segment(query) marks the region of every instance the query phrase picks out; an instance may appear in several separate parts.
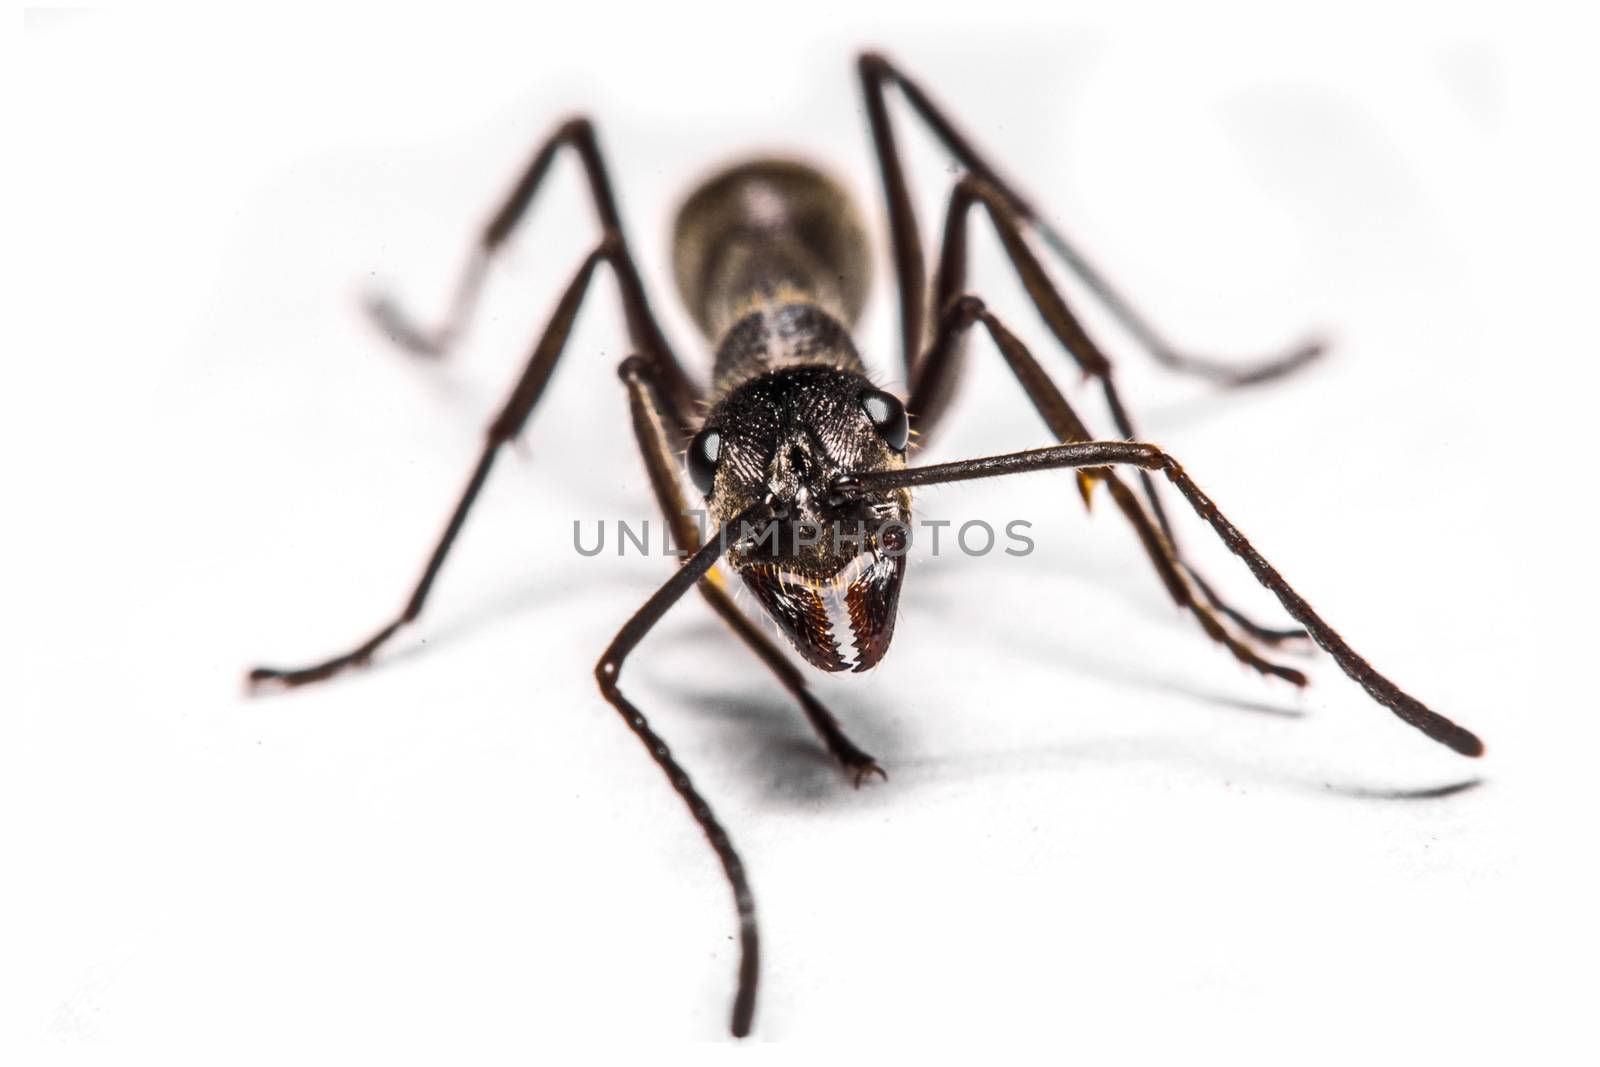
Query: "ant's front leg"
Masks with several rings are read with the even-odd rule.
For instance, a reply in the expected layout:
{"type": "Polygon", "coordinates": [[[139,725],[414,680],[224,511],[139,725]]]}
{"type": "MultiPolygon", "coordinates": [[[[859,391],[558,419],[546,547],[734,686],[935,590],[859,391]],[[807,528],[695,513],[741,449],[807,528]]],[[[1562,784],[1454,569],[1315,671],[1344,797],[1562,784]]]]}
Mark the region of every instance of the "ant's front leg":
{"type": "Polygon", "coordinates": [[[846,498],[922,486],[1055,469],[1102,470],[1118,464],[1162,474],[1231,552],[1243,562],[1263,587],[1275,595],[1283,607],[1371,698],[1432,739],[1467,757],[1480,757],[1485,747],[1476,734],[1434,711],[1398,687],[1363,658],[1300,596],[1169,454],[1149,443],[1122,441],[1084,441],[1012,453],[920,467],[855,473],[839,478],[833,490],[846,498]]]}

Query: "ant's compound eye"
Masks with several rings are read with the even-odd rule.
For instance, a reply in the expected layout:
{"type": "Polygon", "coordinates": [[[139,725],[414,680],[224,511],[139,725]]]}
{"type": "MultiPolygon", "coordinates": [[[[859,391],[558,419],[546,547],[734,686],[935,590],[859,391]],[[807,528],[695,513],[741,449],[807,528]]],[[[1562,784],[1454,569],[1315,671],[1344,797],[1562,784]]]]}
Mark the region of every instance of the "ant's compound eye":
{"type": "Polygon", "coordinates": [[[722,453],[722,436],[718,430],[709,428],[700,431],[692,440],[687,450],[686,463],[690,479],[701,493],[709,496],[714,479],[716,466],[722,453]]]}
{"type": "Polygon", "coordinates": [[[861,394],[860,403],[865,413],[892,449],[902,452],[906,447],[909,435],[908,417],[904,405],[897,397],[879,390],[867,390],[861,394]]]}

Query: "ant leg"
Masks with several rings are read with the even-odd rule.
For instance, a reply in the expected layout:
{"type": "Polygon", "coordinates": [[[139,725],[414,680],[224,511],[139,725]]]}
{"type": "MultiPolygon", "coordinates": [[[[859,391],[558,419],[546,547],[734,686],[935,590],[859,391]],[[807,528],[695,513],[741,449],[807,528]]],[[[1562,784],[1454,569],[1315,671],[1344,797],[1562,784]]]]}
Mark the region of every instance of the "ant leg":
{"type": "Polygon", "coordinates": [[[742,863],[727,834],[661,738],[652,729],[643,715],[621,692],[617,684],[626,657],[670,607],[708,574],[726,549],[729,534],[764,517],[765,508],[758,504],[724,525],[715,538],[697,550],[621,629],[594,669],[601,694],[617,710],[670,781],[705,834],[722,865],[734,897],[739,923],[741,953],[731,1026],[734,1037],[746,1037],[752,1024],[759,971],[759,941],[753,898],[742,863]]]}
{"type": "Polygon", "coordinates": [[[563,147],[571,147],[581,162],[602,231],[613,238],[615,249],[610,257],[621,295],[631,346],[661,365],[669,390],[682,410],[692,410],[699,393],[683,370],[653,314],[623,230],[619,210],[591,121],[578,117],[561,125],[539,148],[501,206],[488,221],[457,284],[450,311],[442,324],[433,330],[419,327],[386,296],[373,296],[366,307],[382,330],[404,348],[419,355],[438,356],[445,354],[460,337],[473,310],[486,270],[499,248],[519,224],[539,190],[552,162],[563,147]]]}
{"type": "MultiPolygon", "coordinates": [[[[1232,385],[1249,384],[1280,376],[1315,358],[1323,348],[1318,343],[1305,344],[1287,356],[1252,367],[1233,368],[1180,354],[1165,342],[1110,284],[1024,201],[916,85],[882,56],[870,52],[859,57],[858,67],[870,127],[885,193],[901,308],[903,355],[908,385],[922,380],[940,387],[926,395],[918,431],[925,444],[950,399],[963,358],[959,338],[946,342],[944,373],[931,376],[921,373],[921,347],[931,330],[925,310],[925,268],[917,224],[886,104],[884,84],[892,82],[947,149],[1013,213],[1032,224],[1125,325],[1162,363],[1232,385]]],[[[955,263],[965,264],[965,225],[947,222],[940,269],[934,292],[934,307],[940,311],[964,287],[955,263]]],[[[1203,577],[1185,565],[1191,579],[1208,604],[1251,635],[1269,644],[1305,637],[1304,631],[1261,626],[1222,600],[1203,577]]],[[[1093,354],[1119,431],[1129,438],[1135,435],[1109,377],[1110,366],[1067,313],[1077,335],[1093,354]]],[[[1139,472],[1152,512],[1171,546],[1177,547],[1176,537],[1146,472],[1139,472]]],[[[1009,253],[1017,245],[1033,267],[1032,276],[1063,304],[1019,236],[1006,244],[1009,253]]],[[[991,212],[999,225],[999,213],[991,203],[991,212]]],[[[956,215],[956,199],[952,199],[951,216],[956,215]]]]}
{"type": "Polygon", "coordinates": [[[925,311],[926,277],[922,244],[907,182],[887,109],[881,81],[890,69],[886,60],[869,52],[859,58],[858,67],[870,132],[881,176],[887,210],[900,309],[903,364],[907,383],[914,381],[922,346],[928,331],[925,311]]]}
{"type": "Polygon", "coordinates": [[[351,667],[364,665],[393,634],[420,614],[434,582],[472,506],[484,486],[499,450],[519,434],[538,400],[563,349],[594,272],[602,260],[615,264],[620,253],[618,242],[608,237],[588,256],[562,296],[519,379],[499,414],[489,425],[480,457],[405,607],[399,615],[356,648],[318,664],[300,669],[257,667],[247,677],[252,686],[270,682],[290,686],[323,680],[351,667]]]}
{"type": "MultiPolygon", "coordinates": [[[[700,548],[700,532],[682,488],[677,460],[668,427],[679,413],[662,414],[669,407],[653,369],[643,358],[631,357],[619,367],[619,375],[627,387],[634,432],[662,513],[669,523],[677,547],[687,556],[700,548]]],[[[841,728],[836,718],[810,691],[801,672],[767,636],[741,612],[730,597],[723,574],[712,569],[697,586],[712,608],[766,665],[800,705],[825,746],[858,787],[868,775],[888,776],[874,758],[855,745],[841,728]]]]}
{"type": "MultiPolygon", "coordinates": [[[[1066,398],[1034,358],[976,296],[966,295],[953,300],[945,310],[907,406],[914,420],[929,396],[943,388],[937,380],[949,364],[949,353],[975,322],[982,322],[1023,389],[1056,438],[1063,443],[1092,441],[1091,435],[1066,398]]],[[[1080,490],[1087,502],[1093,481],[1103,481],[1120,511],[1134,529],[1152,563],[1176,604],[1190,612],[1207,635],[1225,647],[1241,662],[1262,673],[1275,676],[1302,687],[1308,683],[1303,672],[1268,661],[1222,626],[1210,608],[1195,597],[1172,545],[1142,507],[1137,496],[1109,469],[1080,470],[1080,490]]]]}
{"type": "Polygon", "coordinates": [[[891,236],[899,283],[907,369],[913,366],[924,328],[922,310],[924,278],[916,225],[885,104],[885,85],[892,83],[940,143],[967,170],[995,188],[1015,214],[1030,224],[1131,335],[1163,366],[1228,386],[1241,386],[1271,380],[1295,370],[1318,357],[1326,347],[1319,341],[1305,342],[1280,357],[1241,366],[1182,353],[1172,345],[1109,282],[1000,175],[919,86],[882,55],[867,52],[858,58],[858,70],[889,209],[891,236]]]}
{"type": "Polygon", "coordinates": [[[1355,652],[1274,569],[1173,458],[1152,444],[1124,441],[1095,441],[1070,443],[1009,454],[899,470],[852,473],[836,481],[833,491],[847,497],[882,493],[898,489],[1053,469],[1102,469],[1110,465],[1129,465],[1163,474],[1233,554],[1242,560],[1263,587],[1273,593],[1289,615],[1301,623],[1319,646],[1377,702],[1426,735],[1461,754],[1474,757],[1482,755],[1485,746],[1477,736],[1408,695],[1355,652]]]}
{"type": "MultiPolygon", "coordinates": [[[[1113,381],[1111,363],[1081,326],[1029,248],[1002,193],[981,178],[968,174],[958,183],[950,198],[945,223],[945,238],[933,291],[941,309],[957,297],[965,284],[967,219],[974,203],[982,203],[1027,294],[1056,338],[1085,372],[1100,382],[1118,434],[1129,440],[1138,437],[1113,381]]],[[[1307,637],[1303,630],[1262,627],[1223,601],[1203,578],[1183,560],[1178,540],[1148,472],[1138,471],[1153,516],[1171,548],[1174,559],[1184,570],[1207,603],[1256,639],[1271,644],[1307,637]]],[[[937,420],[947,403],[956,360],[943,352],[938,370],[928,367],[918,384],[925,396],[925,409],[937,420]]]]}

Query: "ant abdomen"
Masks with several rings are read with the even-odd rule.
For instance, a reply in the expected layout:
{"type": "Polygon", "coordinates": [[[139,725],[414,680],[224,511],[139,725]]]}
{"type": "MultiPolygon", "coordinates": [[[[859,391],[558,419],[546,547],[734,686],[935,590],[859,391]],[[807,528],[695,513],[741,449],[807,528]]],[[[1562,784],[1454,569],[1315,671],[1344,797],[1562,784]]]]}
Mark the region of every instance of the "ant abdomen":
{"type": "Polygon", "coordinates": [[[776,159],[756,159],[724,170],[696,187],[679,211],[674,224],[674,268],[679,292],[705,336],[715,341],[754,304],[795,300],[818,305],[849,327],[862,311],[870,278],[870,255],[864,226],[853,202],[839,183],[806,164],[776,159]]]}

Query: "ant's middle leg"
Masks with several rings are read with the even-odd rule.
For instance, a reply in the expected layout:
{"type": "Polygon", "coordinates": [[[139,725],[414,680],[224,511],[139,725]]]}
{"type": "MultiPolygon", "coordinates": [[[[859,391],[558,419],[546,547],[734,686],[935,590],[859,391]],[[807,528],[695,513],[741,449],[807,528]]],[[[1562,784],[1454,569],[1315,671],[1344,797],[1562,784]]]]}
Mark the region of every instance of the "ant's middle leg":
{"type": "MultiPolygon", "coordinates": [[[[942,248],[933,291],[942,313],[959,300],[966,282],[967,220],[974,205],[982,204],[1026,293],[1056,339],[1086,374],[1100,383],[1117,432],[1127,440],[1138,437],[1114,382],[1111,362],[1087,334],[1028,246],[1011,208],[1000,190],[977,176],[967,175],[957,184],[948,204],[942,248]]],[[[1307,638],[1304,630],[1263,627],[1224,601],[1185,559],[1149,471],[1138,471],[1149,508],[1174,558],[1207,603],[1253,637],[1269,644],[1307,638]]],[[[913,378],[913,405],[919,413],[918,431],[926,434],[945,411],[962,350],[955,342],[937,337],[913,378]]]]}
{"type": "Polygon", "coordinates": [[[603,260],[615,264],[620,249],[609,237],[588,256],[562,296],[524,370],[498,415],[488,425],[479,459],[402,612],[357,647],[315,665],[299,668],[256,667],[247,676],[252,686],[270,683],[292,686],[324,680],[350,667],[363,666],[398,630],[418,617],[446,558],[479,495],[501,448],[520,433],[539,399],[564,348],[573,323],[597,267],[603,260]]]}
{"type": "MultiPolygon", "coordinates": [[[[1057,440],[1067,445],[1093,439],[1065,396],[1028,351],[976,296],[964,295],[950,302],[936,330],[932,346],[922,364],[925,377],[914,385],[907,407],[914,420],[926,398],[942,387],[928,378],[946,373],[957,345],[973,324],[981,321],[1024,390],[1057,440]]],[[[1109,468],[1079,470],[1080,490],[1087,502],[1094,481],[1103,481],[1120,511],[1135,531],[1150,560],[1177,606],[1190,612],[1207,635],[1230,651],[1236,659],[1261,673],[1278,677],[1298,686],[1307,685],[1307,677],[1298,670],[1268,661],[1222,626],[1210,607],[1196,597],[1171,543],[1145,511],[1135,493],[1109,468]]]]}

